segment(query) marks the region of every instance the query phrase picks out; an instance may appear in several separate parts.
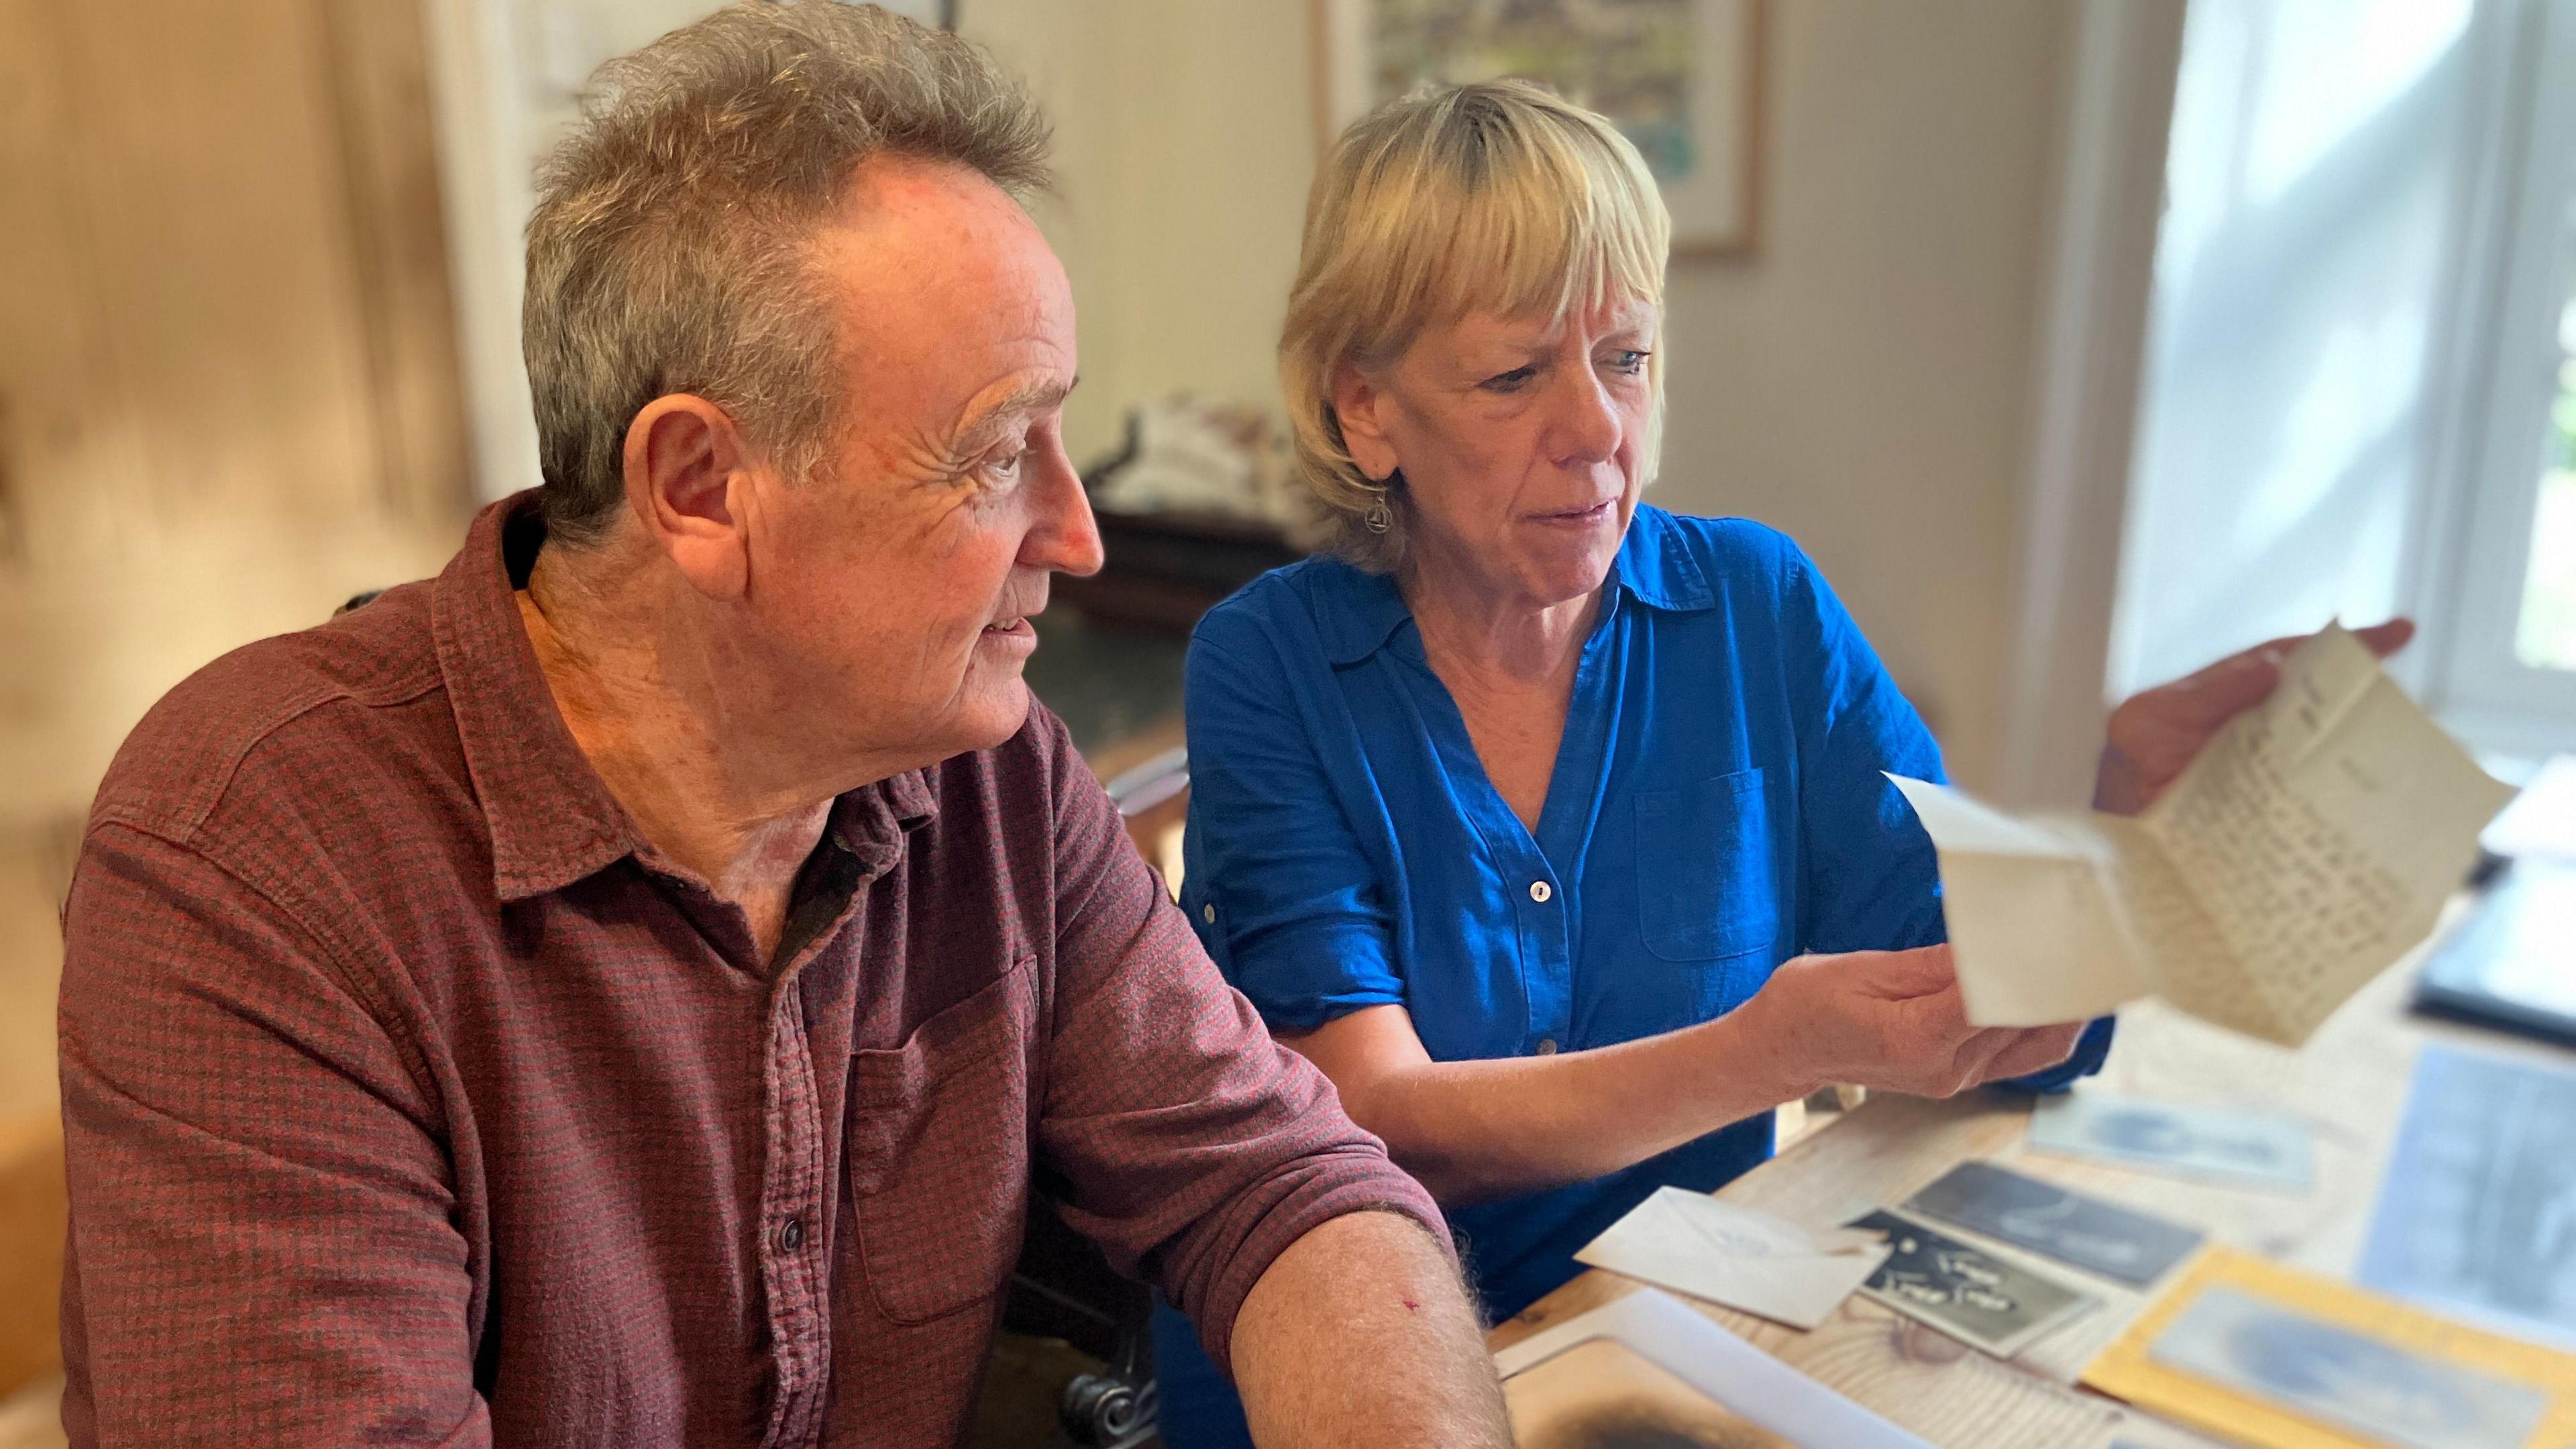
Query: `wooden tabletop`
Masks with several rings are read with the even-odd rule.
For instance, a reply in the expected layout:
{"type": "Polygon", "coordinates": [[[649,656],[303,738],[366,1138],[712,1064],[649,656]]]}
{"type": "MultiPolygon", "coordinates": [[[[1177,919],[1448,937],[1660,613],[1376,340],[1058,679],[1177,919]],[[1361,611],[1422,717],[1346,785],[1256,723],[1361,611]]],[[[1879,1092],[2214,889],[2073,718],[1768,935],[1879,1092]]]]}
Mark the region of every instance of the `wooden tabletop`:
{"type": "MultiPolygon", "coordinates": [[[[2429,1038],[2460,1040],[2487,1049],[2565,1063],[2563,1051],[2413,1017],[2404,1010],[2414,976],[2411,961],[2385,973],[2296,1052],[2218,1030],[2151,1001],[2125,1009],[2101,1083],[2122,1092],[2196,1104],[2255,1106],[2298,1114],[2316,1128],[2316,1184],[2305,1194],[2229,1187],[2025,1152],[2028,1100],[1987,1091],[1947,1101],[1878,1095],[1716,1193],[1718,1198],[1805,1224],[1831,1224],[1901,1201],[1966,1159],[1998,1159],[2027,1174],[2207,1229],[2213,1240],[2346,1280],[2357,1260],[2420,1045],[2429,1038]]],[[[1802,1332],[1698,1300],[1680,1299],[1809,1375],[1938,1445],[1998,1449],[2167,1449],[2212,1443],[2072,1385],[2083,1364],[2122,1330],[2151,1296],[2066,1269],[2106,1305],[2035,1343],[2013,1362],[1998,1361],[1856,1295],[1815,1332],[1802,1332]]],[[[1637,1281],[1593,1269],[1492,1331],[1496,1349],[1635,1290],[1637,1281]]]]}

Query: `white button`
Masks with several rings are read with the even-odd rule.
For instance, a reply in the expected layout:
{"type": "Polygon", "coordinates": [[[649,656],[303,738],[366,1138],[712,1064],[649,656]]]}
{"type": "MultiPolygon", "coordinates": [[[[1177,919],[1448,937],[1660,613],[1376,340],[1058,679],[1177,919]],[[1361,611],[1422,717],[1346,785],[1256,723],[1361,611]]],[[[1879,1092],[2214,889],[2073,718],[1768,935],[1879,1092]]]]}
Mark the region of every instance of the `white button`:
{"type": "Polygon", "coordinates": [[[1534,902],[1544,903],[1550,900],[1553,894],[1552,887],[1545,879],[1533,881],[1529,887],[1529,895],[1534,902]]]}
{"type": "Polygon", "coordinates": [[[1558,1043],[1552,1038],[1544,1038],[1537,1044],[1536,1054],[1542,1056],[1554,1055],[1558,1050],[1558,1043]]]}
{"type": "Polygon", "coordinates": [[[1217,908],[1211,903],[1203,904],[1202,917],[1206,923],[1213,924],[1217,918],[1217,908]]]}

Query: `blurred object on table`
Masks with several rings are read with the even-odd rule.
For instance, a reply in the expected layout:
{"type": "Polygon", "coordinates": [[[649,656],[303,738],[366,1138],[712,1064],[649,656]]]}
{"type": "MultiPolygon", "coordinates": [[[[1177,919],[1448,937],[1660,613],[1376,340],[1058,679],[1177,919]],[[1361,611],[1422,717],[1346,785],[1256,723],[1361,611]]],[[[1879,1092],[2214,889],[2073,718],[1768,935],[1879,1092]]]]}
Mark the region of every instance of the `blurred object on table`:
{"type": "Polygon", "coordinates": [[[2422,1012],[2576,1047],[2576,860],[2538,858],[2510,861],[2490,883],[2471,917],[2426,962],[2416,988],[2415,1007],[2422,1012]]]}
{"type": "Polygon", "coordinates": [[[1085,481],[1096,507],[1121,514],[1166,513],[1225,515],[1290,528],[1299,517],[1289,475],[1291,460],[1287,442],[1269,416],[1258,408],[1205,402],[1185,393],[1132,409],[1121,451],[1093,468],[1085,481]]]}
{"type": "Polygon", "coordinates": [[[1273,421],[1259,409],[1208,403],[1181,394],[1133,410],[1122,449],[1085,474],[1108,560],[1100,573],[1086,579],[1059,577],[1058,595],[1099,619],[1186,634],[1204,611],[1259,574],[1304,556],[1292,537],[1300,519],[1289,476],[1288,444],[1273,421]]]}
{"type": "Polygon", "coordinates": [[[2548,859],[2576,866],[2576,756],[2562,755],[2548,759],[2523,787],[2520,794],[2481,833],[2481,846],[2488,854],[2509,859],[2548,859]]]}

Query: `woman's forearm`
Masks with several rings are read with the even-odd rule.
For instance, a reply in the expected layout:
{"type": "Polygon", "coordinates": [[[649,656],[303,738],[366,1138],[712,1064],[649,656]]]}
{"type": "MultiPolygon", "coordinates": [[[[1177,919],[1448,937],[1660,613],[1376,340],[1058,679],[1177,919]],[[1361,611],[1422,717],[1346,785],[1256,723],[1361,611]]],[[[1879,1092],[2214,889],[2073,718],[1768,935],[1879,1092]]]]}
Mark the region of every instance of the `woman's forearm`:
{"type": "Polygon", "coordinates": [[[1814,1086],[1745,1008],[1707,1023],[1610,1047],[1547,1056],[1429,1063],[1391,1068],[1343,1088],[1344,1105],[1356,1121],[1388,1142],[1390,1153],[1445,1204],[1460,1204],[1582,1181],[1618,1170],[1807,1093],[1814,1086]]]}

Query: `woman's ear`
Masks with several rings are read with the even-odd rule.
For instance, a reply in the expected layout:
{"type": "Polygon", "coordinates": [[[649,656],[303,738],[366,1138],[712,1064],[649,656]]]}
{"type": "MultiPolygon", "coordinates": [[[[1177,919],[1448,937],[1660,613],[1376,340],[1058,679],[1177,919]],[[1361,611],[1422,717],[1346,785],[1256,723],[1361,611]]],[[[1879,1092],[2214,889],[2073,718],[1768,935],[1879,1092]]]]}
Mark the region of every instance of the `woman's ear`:
{"type": "Polygon", "coordinates": [[[1382,425],[1381,412],[1387,401],[1385,394],[1355,365],[1346,361],[1337,366],[1332,377],[1331,401],[1345,446],[1362,473],[1373,481],[1385,482],[1401,465],[1382,425]]]}

